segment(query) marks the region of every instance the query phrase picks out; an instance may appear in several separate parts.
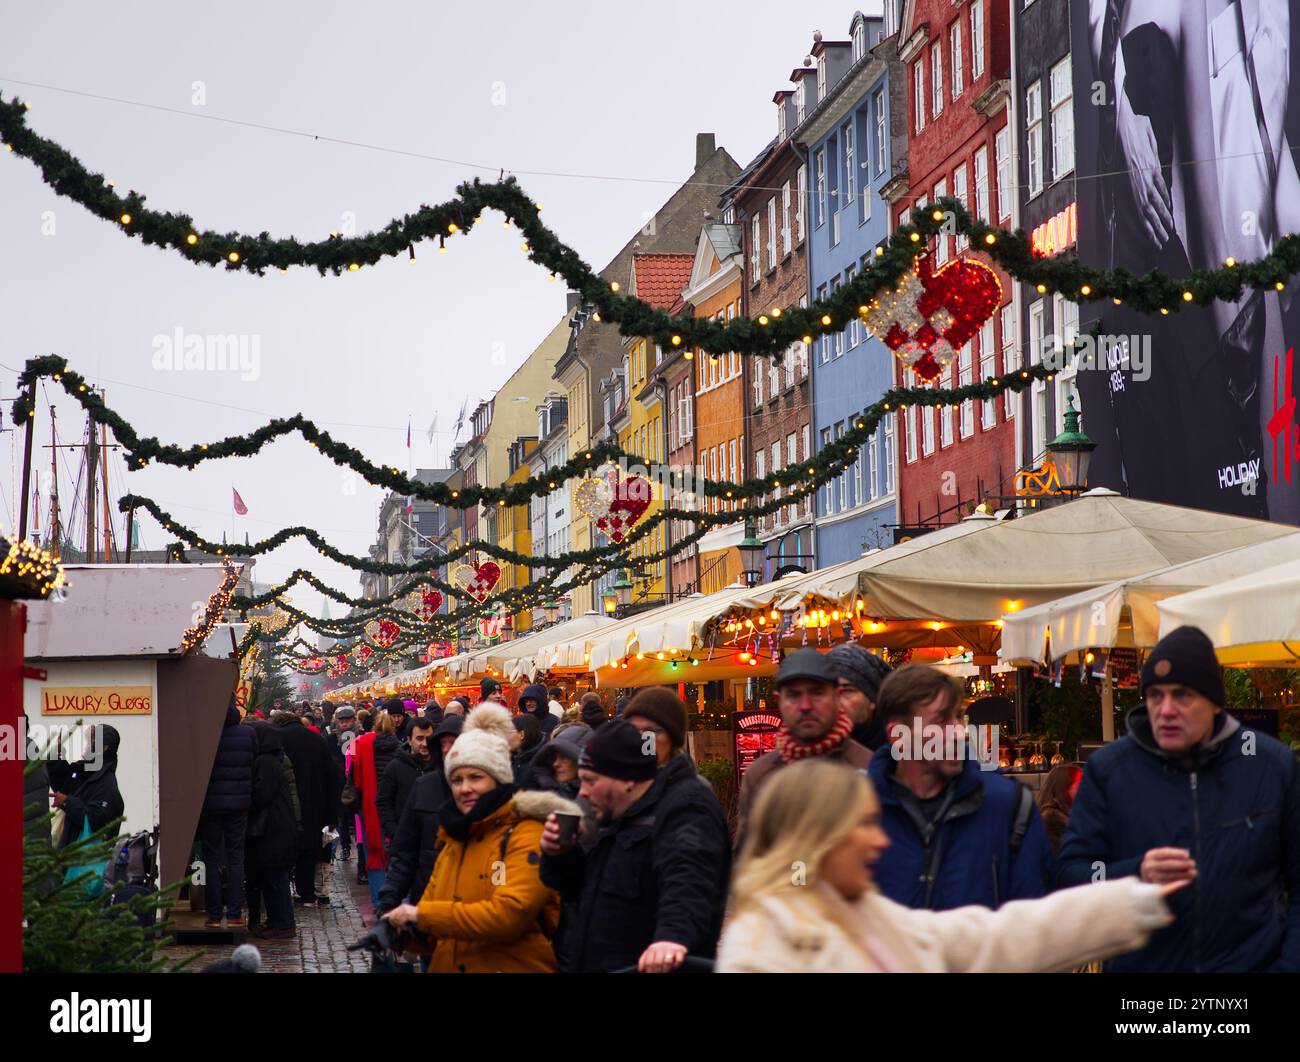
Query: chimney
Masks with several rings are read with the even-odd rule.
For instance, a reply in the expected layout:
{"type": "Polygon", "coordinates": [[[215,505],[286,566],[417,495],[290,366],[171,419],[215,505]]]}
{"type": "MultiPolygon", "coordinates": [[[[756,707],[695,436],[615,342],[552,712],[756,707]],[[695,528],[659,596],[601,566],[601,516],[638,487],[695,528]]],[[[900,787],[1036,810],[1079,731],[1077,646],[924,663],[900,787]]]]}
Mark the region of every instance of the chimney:
{"type": "Polygon", "coordinates": [[[715,133],[697,133],[696,142],[696,153],[695,168],[698,169],[714,155],[716,150],[715,133]]]}
{"type": "Polygon", "coordinates": [[[566,293],[566,313],[573,311],[579,307],[581,303],[581,293],[569,289],[566,293]]]}

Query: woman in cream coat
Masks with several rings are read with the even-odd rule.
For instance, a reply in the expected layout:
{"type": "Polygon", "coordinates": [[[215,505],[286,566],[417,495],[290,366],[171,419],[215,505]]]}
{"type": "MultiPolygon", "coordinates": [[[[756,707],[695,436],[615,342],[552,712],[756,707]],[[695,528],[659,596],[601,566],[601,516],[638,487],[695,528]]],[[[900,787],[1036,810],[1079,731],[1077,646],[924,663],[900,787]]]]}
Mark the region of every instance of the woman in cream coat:
{"type": "Polygon", "coordinates": [[[975,906],[942,912],[909,909],[887,899],[874,888],[870,868],[889,843],[880,823],[880,806],[869,782],[861,772],[816,758],[778,772],[760,794],[733,879],[730,913],[722,934],[715,967],[718,972],[1028,972],[1062,971],[1142,947],[1152,932],[1172,922],[1163,896],[1186,883],[1158,886],[1128,878],[1069,889],[1039,899],[1011,902],[996,910],[975,906]]]}

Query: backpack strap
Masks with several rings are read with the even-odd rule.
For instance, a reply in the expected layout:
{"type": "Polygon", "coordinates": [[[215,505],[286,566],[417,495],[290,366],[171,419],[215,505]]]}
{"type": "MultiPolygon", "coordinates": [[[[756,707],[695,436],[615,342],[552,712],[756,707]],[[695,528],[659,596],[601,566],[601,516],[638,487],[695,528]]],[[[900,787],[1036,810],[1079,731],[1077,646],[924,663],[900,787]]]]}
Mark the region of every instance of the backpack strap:
{"type": "Polygon", "coordinates": [[[1020,790],[1016,811],[1012,821],[1009,843],[1010,856],[1013,860],[1018,853],[1028,829],[1034,804],[1034,798],[1028,787],[1016,782],[1020,790]]]}

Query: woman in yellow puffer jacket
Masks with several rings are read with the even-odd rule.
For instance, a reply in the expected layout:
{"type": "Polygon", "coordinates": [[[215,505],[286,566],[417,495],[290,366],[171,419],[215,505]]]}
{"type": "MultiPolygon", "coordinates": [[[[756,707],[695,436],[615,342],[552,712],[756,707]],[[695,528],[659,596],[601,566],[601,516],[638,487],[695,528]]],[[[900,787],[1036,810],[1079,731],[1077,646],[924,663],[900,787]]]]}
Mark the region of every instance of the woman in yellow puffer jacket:
{"type": "Polygon", "coordinates": [[[545,819],[552,813],[582,814],[579,806],[551,792],[519,791],[514,787],[508,738],[514,729],[508,711],[492,704],[475,707],[443,763],[452,792],[452,801],[442,813],[438,835],[439,854],[419,905],[403,904],[385,915],[394,925],[411,927],[427,937],[434,948],[428,972],[556,972],[557,964],[551,940],[559,924],[560,897],[540,882],[540,839],[545,819]]]}

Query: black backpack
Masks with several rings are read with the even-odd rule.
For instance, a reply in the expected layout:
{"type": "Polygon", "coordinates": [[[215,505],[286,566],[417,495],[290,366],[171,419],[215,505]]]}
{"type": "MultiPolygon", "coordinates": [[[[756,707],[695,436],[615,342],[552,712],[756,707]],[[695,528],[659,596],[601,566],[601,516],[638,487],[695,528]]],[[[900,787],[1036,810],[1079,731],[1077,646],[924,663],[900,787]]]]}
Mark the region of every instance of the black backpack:
{"type": "Polygon", "coordinates": [[[104,875],[105,889],[111,888],[115,885],[140,886],[150,889],[156,888],[158,869],[157,864],[158,832],[154,831],[140,831],[132,835],[118,846],[113,858],[106,864],[104,875]]]}

